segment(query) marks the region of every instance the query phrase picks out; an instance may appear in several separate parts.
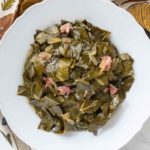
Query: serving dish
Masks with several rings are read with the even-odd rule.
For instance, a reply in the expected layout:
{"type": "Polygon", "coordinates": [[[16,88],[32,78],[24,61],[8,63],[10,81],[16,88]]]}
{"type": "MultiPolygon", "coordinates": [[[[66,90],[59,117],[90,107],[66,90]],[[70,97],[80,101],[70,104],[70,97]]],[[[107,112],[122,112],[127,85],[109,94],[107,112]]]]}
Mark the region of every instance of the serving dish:
{"type": "Polygon", "coordinates": [[[8,123],[17,136],[32,147],[38,150],[59,149],[66,150],[85,149],[90,150],[94,148],[96,150],[100,149],[107,150],[114,150],[118,149],[128,142],[141,128],[144,122],[146,121],[150,114],[149,107],[150,103],[149,98],[150,85],[149,87],[150,77],[150,70],[148,70],[150,62],[150,53],[149,49],[150,45],[149,41],[145,34],[143,29],[138,25],[132,16],[122,9],[114,5],[97,0],[89,1],[91,0],[51,0],[35,5],[30,9],[19,19],[18,19],[4,37],[0,46],[0,66],[1,70],[0,79],[0,97],[1,95],[0,103],[2,111],[8,122],[8,123]],[[126,100],[119,108],[112,118],[99,132],[97,137],[85,132],[61,135],[55,135],[52,133],[48,133],[37,129],[37,125],[40,120],[29,105],[26,98],[17,96],[16,94],[18,85],[22,83],[22,76],[24,63],[31,43],[33,42],[33,35],[36,29],[42,29],[59,21],[62,19],[68,20],[72,21],[76,19],[86,19],[95,25],[110,31],[112,32],[111,40],[117,47],[122,52],[127,52],[132,56],[135,61],[134,65],[135,77],[135,81],[132,88],[128,94],[126,100]]]}

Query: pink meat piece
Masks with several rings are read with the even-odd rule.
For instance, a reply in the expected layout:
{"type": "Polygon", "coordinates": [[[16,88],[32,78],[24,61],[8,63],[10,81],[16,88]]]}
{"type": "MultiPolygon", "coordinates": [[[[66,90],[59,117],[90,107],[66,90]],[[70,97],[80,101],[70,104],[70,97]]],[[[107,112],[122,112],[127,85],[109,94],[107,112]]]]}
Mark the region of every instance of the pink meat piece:
{"type": "Polygon", "coordinates": [[[111,66],[112,60],[110,56],[104,56],[103,55],[102,60],[99,67],[100,67],[102,71],[109,71],[111,66]]]}
{"type": "Polygon", "coordinates": [[[105,93],[107,93],[110,89],[107,87],[102,91],[105,93]]]}
{"type": "Polygon", "coordinates": [[[43,78],[43,80],[44,80],[46,84],[45,83],[45,88],[47,88],[55,84],[54,80],[51,78],[43,78]]]}
{"type": "Polygon", "coordinates": [[[117,93],[119,89],[117,88],[111,84],[110,85],[110,94],[113,95],[117,93]]]}
{"type": "Polygon", "coordinates": [[[71,92],[71,90],[69,86],[61,86],[56,89],[58,90],[60,95],[69,95],[71,92]]]}
{"type": "Polygon", "coordinates": [[[42,61],[48,61],[50,58],[50,54],[45,52],[41,52],[39,55],[39,59],[42,61]]]}
{"type": "Polygon", "coordinates": [[[67,24],[61,25],[60,29],[61,33],[67,33],[68,34],[72,28],[72,24],[70,23],[65,23],[67,24]]]}

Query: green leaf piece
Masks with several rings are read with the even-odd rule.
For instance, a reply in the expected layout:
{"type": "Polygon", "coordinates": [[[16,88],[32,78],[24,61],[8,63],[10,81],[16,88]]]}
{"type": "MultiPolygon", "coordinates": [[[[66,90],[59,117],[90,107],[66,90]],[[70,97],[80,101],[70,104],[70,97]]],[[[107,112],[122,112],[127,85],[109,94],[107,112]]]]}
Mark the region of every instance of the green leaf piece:
{"type": "Polygon", "coordinates": [[[5,11],[11,8],[15,2],[15,0],[4,0],[3,4],[2,2],[1,5],[3,10],[5,11]]]}

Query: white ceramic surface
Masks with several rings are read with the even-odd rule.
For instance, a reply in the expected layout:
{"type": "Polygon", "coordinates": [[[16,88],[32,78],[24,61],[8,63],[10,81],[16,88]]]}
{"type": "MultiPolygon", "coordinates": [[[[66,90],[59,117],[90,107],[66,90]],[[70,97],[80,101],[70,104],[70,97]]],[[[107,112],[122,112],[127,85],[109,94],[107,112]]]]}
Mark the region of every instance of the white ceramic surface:
{"type": "Polygon", "coordinates": [[[64,150],[84,150],[82,149],[91,150],[91,149],[98,150],[117,150],[129,141],[140,129],[150,114],[149,107],[150,103],[149,98],[150,84],[150,72],[149,68],[150,60],[149,58],[150,54],[150,43],[143,30],[127,12],[120,8],[111,4],[105,3],[99,0],[48,0],[47,2],[34,6],[30,9],[19,19],[15,23],[2,40],[0,47],[0,94],[1,98],[0,99],[1,109],[9,124],[13,131],[24,141],[31,146],[39,150],[59,149],[64,150]],[[135,81],[132,88],[128,94],[125,102],[120,107],[106,126],[103,127],[99,132],[98,136],[94,136],[86,132],[61,135],[57,135],[38,130],[37,126],[40,120],[29,105],[27,101],[24,97],[17,96],[16,93],[18,85],[22,83],[22,78],[23,68],[26,56],[31,43],[33,42],[33,35],[36,29],[41,29],[58,22],[62,19],[70,20],[81,19],[86,19],[96,25],[112,32],[111,39],[116,45],[121,52],[128,52],[135,60],[134,68],[135,70],[135,81]]]}

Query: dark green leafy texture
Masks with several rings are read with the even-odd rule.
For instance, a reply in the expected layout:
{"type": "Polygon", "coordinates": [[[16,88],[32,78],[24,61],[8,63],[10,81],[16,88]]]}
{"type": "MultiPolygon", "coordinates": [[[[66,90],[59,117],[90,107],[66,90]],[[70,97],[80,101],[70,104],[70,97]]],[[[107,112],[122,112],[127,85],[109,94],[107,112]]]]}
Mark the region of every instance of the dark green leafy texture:
{"type": "Polygon", "coordinates": [[[73,24],[63,20],[60,25],[55,25],[46,29],[43,31],[38,31],[35,35],[35,42],[32,46],[27,59],[23,76],[24,84],[18,88],[18,95],[29,97],[29,102],[35,109],[41,120],[38,128],[47,131],[53,131],[54,133],[61,134],[67,131],[82,131],[87,130],[96,134],[98,129],[108,121],[121,102],[125,99],[127,93],[130,89],[134,80],[133,64],[133,60],[127,53],[120,54],[109,39],[110,32],[107,31],[94,26],[85,20],[83,21],[75,21],[73,24]]]}

